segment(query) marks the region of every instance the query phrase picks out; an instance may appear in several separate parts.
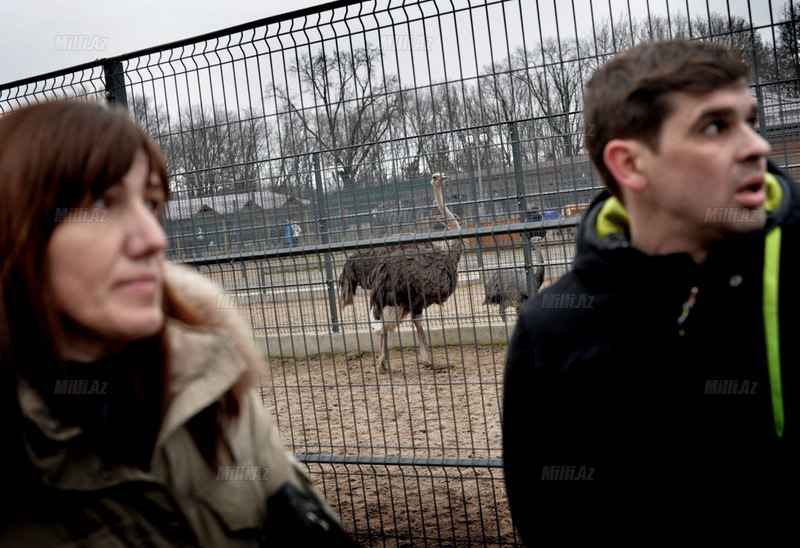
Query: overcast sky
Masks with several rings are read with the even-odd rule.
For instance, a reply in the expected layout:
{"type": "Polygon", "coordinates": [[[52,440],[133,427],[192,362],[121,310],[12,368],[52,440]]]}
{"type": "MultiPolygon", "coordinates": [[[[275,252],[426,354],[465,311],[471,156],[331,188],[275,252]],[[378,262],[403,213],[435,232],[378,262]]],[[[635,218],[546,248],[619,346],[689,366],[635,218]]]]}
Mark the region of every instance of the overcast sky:
{"type": "Polygon", "coordinates": [[[331,0],[138,0],[134,1],[106,0],[43,0],[19,1],[3,0],[0,4],[0,84],[9,82],[92,61],[99,58],[111,57],[249,22],[256,20],[326,3],[331,0]],[[57,41],[70,36],[98,37],[97,43],[106,50],[71,51],[56,50],[57,41]]]}
{"type": "MultiPolygon", "coordinates": [[[[324,4],[331,0],[102,0],[34,0],[26,1],[0,0],[0,84],[35,76],[103,58],[117,56],[269,17],[324,4]],[[85,48],[63,47],[69,37],[79,40],[83,37],[96,41],[85,48]]],[[[709,12],[730,13],[751,19],[754,25],[768,25],[786,0],[651,0],[574,0],[557,3],[562,36],[569,36],[576,17],[581,34],[591,28],[590,14],[598,22],[608,17],[608,7],[621,20],[620,16],[630,8],[636,17],[642,17],[647,14],[674,17],[689,8],[694,17],[709,12]],[[773,14],[766,8],[772,4],[773,14]]],[[[522,4],[526,9],[528,40],[531,44],[538,40],[537,31],[540,27],[545,35],[554,32],[553,2],[538,3],[530,0],[522,4]],[[537,16],[543,18],[540,25],[536,20],[537,16]]],[[[492,24],[505,25],[506,21],[501,17],[492,24]]],[[[451,5],[450,0],[442,0],[444,4],[451,5]]]]}

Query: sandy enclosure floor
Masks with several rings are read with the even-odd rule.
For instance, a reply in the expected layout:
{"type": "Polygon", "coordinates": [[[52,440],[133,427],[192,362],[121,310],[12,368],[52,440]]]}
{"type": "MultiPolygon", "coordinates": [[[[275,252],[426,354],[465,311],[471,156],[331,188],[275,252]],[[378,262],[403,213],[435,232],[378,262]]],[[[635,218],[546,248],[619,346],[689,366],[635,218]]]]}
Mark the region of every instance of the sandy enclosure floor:
{"type": "MultiPolygon", "coordinates": [[[[255,334],[267,341],[268,366],[262,381],[262,399],[276,421],[287,447],[305,461],[316,484],[340,516],[345,527],[364,546],[506,546],[518,543],[510,518],[502,471],[501,409],[502,381],[509,330],[480,344],[466,342],[482,326],[514,326],[513,308],[506,325],[496,305],[484,306],[483,276],[493,268],[518,268],[524,263],[521,249],[484,254],[481,262],[473,255],[466,254],[459,265],[459,286],[444,306],[430,306],[423,320],[430,339],[437,331],[445,342],[432,348],[434,365],[446,368],[438,372],[419,366],[416,342],[409,324],[389,354],[391,373],[381,374],[376,367],[377,337],[373,336],[338,353],[308,353],[309,341],[329,337],[336,322],[341,333],[369,333],[367,296],[359,290],[353,306],[341,309],[335,305],[335,288],[344,255],[334,257],[333,268],[326,268],[318,256],[289,257],[278,264],[254,263],[213,267],[207,272],[237,297],[241,311],[254,328],[255,334]]],[[[566,270],[571,259],[570,246],[561,244],[545,249],[546,286],[566,270]]]]}
{"type": "Polygon", "coordinates": [[[365,546],[498,546],[515,542],[500,468],[483,466],[444,466],[376,464],[379,457],[466,459],[501,459],[500,405],[502,371],[506,349],[503,345],[469,346],[434,348],[434,363],[448,364],[451,368],[437,372],[417,365],[415,349],[391,351],[392,374],[377,373],[371,353],[364,352],[311,357],[303,361],[272,359],[262,391],[265,404],[277,421],[284,440],[299,454],[373,457],[373,462],[346,464],[308,463],[317,485],[338,512],[346,528],[365,546]]]}

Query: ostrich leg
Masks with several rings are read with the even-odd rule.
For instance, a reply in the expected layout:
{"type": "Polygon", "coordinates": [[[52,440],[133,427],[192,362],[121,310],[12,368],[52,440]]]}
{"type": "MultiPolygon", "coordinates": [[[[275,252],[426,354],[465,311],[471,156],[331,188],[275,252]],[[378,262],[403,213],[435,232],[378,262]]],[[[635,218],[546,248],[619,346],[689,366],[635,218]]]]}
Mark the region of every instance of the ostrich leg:
{"type": "Polygon", "coordinates": [[[412,319],[414,325],[417,331],[421,356],[420,362],[423,366],[432,367],[433,364],[429,350],[427,338],[421,320],[422,314],[414,315],[412,319]]]}
{"type": "Polygon", "coordinates": [[[543,284],[545,271],[544,263],[545,263],[542,251],[542,244],[538,242],[534,242],[533,245],[535,253],[536,260],[540,266],[536,269],[535,276],[536,286],[534,289],[533,296],[537,295],[543,284]]]}
{"type": "Polygon", "coordinates": [[[378,364],[380,365],[380,369],[382,373],[386,373],[388,364],[387,347],[388,332],[384,327],[381,331],[380,337],[381,335],[380,349],[378,359],[378,364]]]}
{"type": "Polygon", "coordinates": [[[422,323],[422,314],[413,317],[413,322],[417,331],[421,356],[420,362],[423,366],[437,370],[447,369],[450,366],[446,364],[435,367],[432,360],[432,356],[430,352],[428,341],[422,323]]]}

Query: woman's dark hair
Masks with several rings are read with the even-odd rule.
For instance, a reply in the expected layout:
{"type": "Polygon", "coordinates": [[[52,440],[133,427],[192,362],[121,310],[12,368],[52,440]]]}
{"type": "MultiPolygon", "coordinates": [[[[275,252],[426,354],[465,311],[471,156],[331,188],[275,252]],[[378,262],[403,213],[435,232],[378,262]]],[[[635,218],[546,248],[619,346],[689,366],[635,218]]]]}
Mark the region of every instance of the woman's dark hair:
{"type": "MultiPolygon", "coordinates": [[[[127,173],[137,152],[143,150],[149,161],[151,172],[157,176],[168,196],[168,180],[165,162],[157,147],[123,108],[72,100],[64,100],[25,106],[0,117],[0,396],[5,428],[12,447],[6,447],[0,460],[7,470],[20,470],[26,463],[22,433],[24,424],[17,398],[18,381],[22,379],[35,388],[56,416],[69,418],[82,408],[79,396],[54,396],[55,381],[66,377],[65,362],[57,345],[61,324],[50,288],[46,282],[49,275],[45,252],[52,233],[67,210],[91,202],[127,173]]],[[[136,342],[134,353],[146,352],[150,359],[136,371],[136,386],[148,388],[137,392],[141,405],[153,417],[159,416],[163,405],[163,377],[166,373],[166,350],[163,332],[147,340],[136,342]]],[[[180,308],[165,291],[164,309],[180,308]]],[[[14,480],[21,488],[26,482],[21,473],[14,480]]]]}

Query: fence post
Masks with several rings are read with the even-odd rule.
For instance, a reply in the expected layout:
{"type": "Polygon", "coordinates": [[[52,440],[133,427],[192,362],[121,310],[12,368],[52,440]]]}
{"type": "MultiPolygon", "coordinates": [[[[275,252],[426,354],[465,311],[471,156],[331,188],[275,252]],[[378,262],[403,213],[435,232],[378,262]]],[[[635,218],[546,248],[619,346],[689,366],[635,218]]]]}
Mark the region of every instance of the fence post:
{"type": "MultiPolygon", "coordinates": [[[[323,245],[328,244],[330,240],[329,235],[329,225],[328,221],[329,215],[322,179],[320,159],[320,153],[318,152],[312,154],[316,187],[318,207],[319,236],[323,245]]],[[[336,303],[336,290],[334,277],[332,256],[329,251],[324,253],[324,259],[326,275],[326,280],[332,327],[333,332],[339,332],[339,326],[338,313],[336,303]]]]}
{"type": "MultiPolygon", "coordinates": [[[[527,209],[525,197],[525,190],[523,177],[522,160],[517,122],[513,121],[509,123],[510,135],[511,139],[515,186],[517,195],[517,206],[521,216],[520,222],[527,222],[527,209]]],[[[535,272],[531,250],[531,238],[527,237],[528,232],[525,232],[523,238],[528,244],[523,246],[523,254],[526,273],[528,295],[533,296],[537,288],[534,280],[535,276],[535,272]]]]}
{"type": "MultiPolygon", "coordinates": [[[[476,179],[473,161],[473,148],[468,139],[466,159],[469,176],[476,198],[473,202],[473,213],[475,220],[475,229],[480,228],[480,220],[481,216],[480,211],[481,206],[480,201],[484,198],[480,194],[480,190],[476,185],[475,179],[476,179]]],[[[483,268],[482,245],[481,237],[475,236],[475,250],[478,267],[483,268]]]]}
{"type": "Polygon", "coordinates": [[[757,112],[758,114],[758,130],[760,135],[766,139],[766,124],[764,110],[764,103],[762,90],[760,85],[755,85],[755,91],[758,108],[757,112]]]}
{"type": "Polygon", "coordinates": [[[120,61],[109,60],[104,63],[105,88],[106,92],[106,100],[110,103],[114,103],[127,109],[128,107],[125,83],[125,74],[122,62],[120,61]]]}

